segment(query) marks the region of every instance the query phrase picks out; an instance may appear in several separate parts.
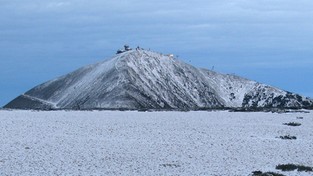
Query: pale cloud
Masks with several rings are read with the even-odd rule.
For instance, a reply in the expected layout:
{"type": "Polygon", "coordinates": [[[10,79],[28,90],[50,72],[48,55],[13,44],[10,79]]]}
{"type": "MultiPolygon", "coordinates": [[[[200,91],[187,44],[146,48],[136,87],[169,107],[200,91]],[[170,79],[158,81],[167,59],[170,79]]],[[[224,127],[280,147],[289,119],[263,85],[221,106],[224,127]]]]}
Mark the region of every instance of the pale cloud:
{"type": "Polygon", "coordinates": [[[67,6],[69,6],[72,4],[69,2],[59,1],[61,2],[51,2],[46,5],[48,9],[54,9],[63,8],[67,6]]]}

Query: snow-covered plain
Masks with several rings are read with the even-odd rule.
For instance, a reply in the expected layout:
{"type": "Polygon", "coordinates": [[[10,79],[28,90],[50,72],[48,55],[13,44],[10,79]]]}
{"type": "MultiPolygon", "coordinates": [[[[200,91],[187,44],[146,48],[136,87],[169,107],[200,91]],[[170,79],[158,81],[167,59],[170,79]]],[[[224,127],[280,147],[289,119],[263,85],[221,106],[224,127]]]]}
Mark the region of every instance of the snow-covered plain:
{"type": "MultiPolygon", "coordinates": [[[[294,113],[278,114],[257,112],[257,113],[238,113],[222,111],[210,112],[136,112],[90,111],[62,111],[48,112],[26,111],[0,111],[0,175],[113,175],[204,175],[247,176],[255,170],[280,172],[275,169],[275,165],[291,163],[313,166],[313,118],[312,113],[294,113]],[[297,140],[283,140],[276,137],[287,135],[297,136],[297,140]],[[297,122],[303,124],[298,127],[289,127],[282,123],[297,122]]],[[[313,172],[282,172],[286,175],[313,175],[313,172]]]]}

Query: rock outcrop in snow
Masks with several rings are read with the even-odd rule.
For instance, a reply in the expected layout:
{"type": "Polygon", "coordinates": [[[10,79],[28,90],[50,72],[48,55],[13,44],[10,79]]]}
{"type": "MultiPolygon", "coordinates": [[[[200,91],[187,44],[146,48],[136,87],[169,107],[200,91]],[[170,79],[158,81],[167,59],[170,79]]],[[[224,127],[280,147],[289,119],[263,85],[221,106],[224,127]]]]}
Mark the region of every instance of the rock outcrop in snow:
{"type": "Polygon", "coordinates": [[[192,110],[211,108],[223,108],[227,107],[232,108],[238,107],[251,108],[259,108],[264,107],[271,108],[275,107],[284,108],[311,108],[313,105],[313,100],[308,98],[249,80],[237,76],[222,74],[204,69],[199,69],[173,58],[173,57],[154,52],[143,50],[133,50],[121,53],[110,59],[102,62],[84,67],[66,75],[39,85],[18,97],[5,106],[5,108],[24,109],[129,109],[133,110],[148,109],[163,109],[192,110]]]}

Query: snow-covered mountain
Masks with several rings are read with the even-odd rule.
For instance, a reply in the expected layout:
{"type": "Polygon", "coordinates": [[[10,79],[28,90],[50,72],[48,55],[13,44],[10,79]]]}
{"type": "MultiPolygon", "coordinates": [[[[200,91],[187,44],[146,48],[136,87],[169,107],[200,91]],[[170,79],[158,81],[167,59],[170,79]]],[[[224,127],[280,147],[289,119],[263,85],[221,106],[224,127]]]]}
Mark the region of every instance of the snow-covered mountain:
{"type": "Polygon", "coordinates": [[[96,64],[86,66],[66,75],[47,82],[35,87],[7,104],[4,108],[31,109],[142,109],[168,109],[191,110],[206,108],[242,107],[249,108],[273,107],[288,108],[309,108],[313,107],[313,100],[308,98],[249,80],[237,76],[225,74],[221,74],[210,70],[196,68],[190,65],[176,59],[172,56],[144,50],[130,50],[117,55],[112,58],[96,64]]]}

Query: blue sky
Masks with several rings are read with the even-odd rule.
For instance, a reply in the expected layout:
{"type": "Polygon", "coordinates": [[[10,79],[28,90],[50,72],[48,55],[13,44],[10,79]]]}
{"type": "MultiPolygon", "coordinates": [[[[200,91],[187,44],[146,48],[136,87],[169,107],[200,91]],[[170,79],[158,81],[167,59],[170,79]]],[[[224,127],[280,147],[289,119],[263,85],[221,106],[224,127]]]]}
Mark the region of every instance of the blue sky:
{"type": "Polygon", "coordinates": [[[125,43],[135,46],[139,45],[143,47],[165,53],[174,53],[182,60],[195,66],[212,69],[225,73],[231,73],[307,96],[313,97],[313,35],[313,0],[214,0],[172,1],[158,0],[141,1],[137,0],[90,0],[0,0],[0,106],[4,105],[20,94],[41,83],[74,70],[84,65],[93,63],[110,57],[125,43]]]}

